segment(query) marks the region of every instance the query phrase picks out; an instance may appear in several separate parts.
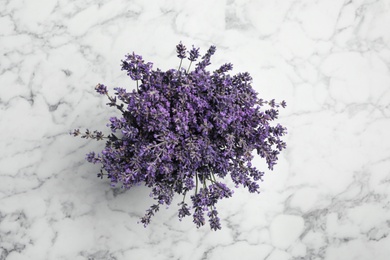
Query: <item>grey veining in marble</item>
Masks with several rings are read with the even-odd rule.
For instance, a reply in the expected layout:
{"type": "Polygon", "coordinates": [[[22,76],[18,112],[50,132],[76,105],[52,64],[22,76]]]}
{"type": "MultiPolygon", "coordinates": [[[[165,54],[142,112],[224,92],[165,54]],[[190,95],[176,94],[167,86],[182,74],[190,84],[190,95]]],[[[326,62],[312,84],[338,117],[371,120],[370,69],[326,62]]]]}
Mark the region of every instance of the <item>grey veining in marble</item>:
{"type": "Polygon", "coordinates": [[[174,0],[152,1],[133,0],[129,1],[1,0],[0,8],[0,260],[46,259],[83,260],[162,259],[321,260],[388,260],[390,255],[390,93],[390,0],[248,0],[184,1],[174,0]],[[249,194],[243,189],[237,190],[233,198],[219,203],[222,231],[210,231],[208,225],[197,230],[189,217],[179,223],[175,206],[160,211],[147,229],[137,223],[152,201],[146,188],[140,187],[124,192],[109,185],[107,181],[96,178],[98,167],[84,161],[86,152],[101,149],[103,144],[70,137],[68,133],[74,128],[109,130],[104,125],[116,111],[105,106],[106,100],[93,92],[96,83],[104,83],[111,87],[135,87],[120,69],[120,61],[126,53],[134,51],[164,70],[178,66],[174,47],[179,41],[206,49],[213,43],[218,49],[212,60],[214,67],[232,61],[236,72],[248,71],[253,75],[256,91],[266,99],[286,100],[289,106],[281,112],[280,121],[288,127],[287,148],[273,172],[267,171],[260,195],[249,194]]]}

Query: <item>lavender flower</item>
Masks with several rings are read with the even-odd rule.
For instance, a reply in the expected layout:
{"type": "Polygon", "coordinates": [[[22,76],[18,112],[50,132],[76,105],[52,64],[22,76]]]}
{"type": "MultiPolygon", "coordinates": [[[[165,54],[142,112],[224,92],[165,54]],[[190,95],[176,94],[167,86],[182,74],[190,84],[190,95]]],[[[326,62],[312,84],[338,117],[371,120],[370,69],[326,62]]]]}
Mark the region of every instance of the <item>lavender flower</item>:
{"type": "Polygon", "coordinates": [[[206,67],[211,64],[210,62],[211,56],[215,53],[216,49],[216,47],[212,45],[208,50],[204,56],[202,57],[202,61],[197,64],[196,71],[203,70],[205,70],[206,67]]]}
{"type": "Polygon", "coordinates": [[[95,88],[96,91],[100,94],[104,95],[108,93],[107,91],[107,87],[105,85],[101,84],[97,84],[95,88]]]}
{"type": "Polygon", "coordinates": [[[196,61],[198,59],[199,55],[199,48],[195,48],[194,45],[190,51],[189,50],[189,55],[190,55],[188,59],[192,62],[196,61]]]}
{"type": "Polygon", "coordinates": [[[279,153],[286,148],[286,143],[281,140],[286,133],[286,128],[279,124],[271,124],[279,115],[278,108],[286,106],[286,102],[277,103],[274,99],[268,101],[261,99],[251,86],[253,80],[249,73],[227,74],[234,66],[229,62],[212,72],[206,70],[216,50],[215,46],[211,46],[196,65],[194,70],[190,71],[191,63],[199,59],[199,48],[192,47],[188,54],[189,65],[186,71],[180,67],[186,55],[186,47],[180,42],[175,48],[180,60],[179,69],[171,69],[167,71],[153,70],[152,63],[143,61],[142,56],[133,53],[126,56],[122,63],[122,68],[132,80],[136,81],[136,89],[131,91],[121,88],[115,88],[114,96],[109,95],[106,85],[98,84],[95,89],[98,93],[106,95],[109,100],[108,106],[115,107],[119,110],[120,114],[109,119],[108,126],[110,133],[106,135],[99,131],[86,130],[83,134],[77,128],[70,134],[87,139],[106,140],[105,148],[99,153],[91,152],[87,154],[86,161],[101,165],[98,178],[109,177],[112,186],[121,185],[125,190],[142,183],[151,189],[151,195],[157,202],[147,210],[141,221],[146,227],[162,205],[170,205],[176,193],[184,197],[179,205],[178,214],[179,219],[192,215],[194,224],[198,227],[205,225],[207,216],[211,229],[216,230],[221,229],[220,218],[216,207],[219,200],[233,196],[233,190],[224,183],[225,178],[230,178],[237,187],[242,186],[252,193],[259,193],[259,182],[265,173],[252,166],[252,150],[265,160],[271,171],[277,162],[279,153]]]}
{"type": "Polygon", "coordinates": [[[180,42],[176,47],[176,51],[178,55],[176,56],[179,57],[181,59],[187,58],[186,57],[186,47],[180,42]]]}

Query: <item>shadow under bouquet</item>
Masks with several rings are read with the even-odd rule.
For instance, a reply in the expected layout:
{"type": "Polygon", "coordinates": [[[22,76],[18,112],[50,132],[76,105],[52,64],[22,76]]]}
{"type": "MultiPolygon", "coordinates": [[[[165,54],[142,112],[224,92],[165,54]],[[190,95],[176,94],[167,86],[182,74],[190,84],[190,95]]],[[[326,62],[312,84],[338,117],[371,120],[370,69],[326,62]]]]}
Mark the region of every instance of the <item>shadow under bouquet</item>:
{"type": "Polygon", "coordinates": [[[287,145],[280,138],[286,134],[286,128],[279,124],[271,124],[278,116],[278,108],[287,106],[284,101],[277,103],[273,100],[268,101],[261,99],[251,86],[252,78],[248,72],[229,75],[233,65],[229,63],[212,72],[207,70],[211,56],[215,53],[216,47],[212,45],[201,58],[198,48],[193,47],[188,51],[181,42],[176,47],[177,56],[180,60],[179,68],[166,71],[154,70],[152,63],[143,61],[142,57],[133,53],[127,55],[121,64],[122,68],[132,80],[136,82],[136,89],[129,91],[123,88],[114,88],[116,94],[110,95],[105,85],[99,83],[95,89],[99,94],[107,96],[109,101],[108,106],[115,107],[121,112],[119,116],[110,118],[107,126],[111,129],[111,133],[106,135],[99,131],[86,130],[82,134],[78,128],[70,132],[75,136],[105,141],[105,147],[100,153],[90,152],[85,159],[89,162],[102,165],[98,177],[108,177],[113,186],[119,185],[126,189],[142,184],[151,188],[151,196],[157,201],[146,212],[141,221],[145,226],[149,224],[153,215],[158,211],[161,205],[170,205],[176,193],[184,197],[178,205],[178,216],[180,220],[184,217],[192,215],[193,221],[198,228],[204,225],[207,217],[212,230],[219,230],[221,226],[216,205],[220,199],[232,197],[233,191],[223,180],[230,177],[236,188],[241,185],[253,193],[259,193],[259,182],[264,174],[251,164],[254,150],[267,164],[271,171],[278,160],[278,155],[287,145]],[[188,69],[183,68],[182,63],[187,57],[189,61],[188,69]]]}

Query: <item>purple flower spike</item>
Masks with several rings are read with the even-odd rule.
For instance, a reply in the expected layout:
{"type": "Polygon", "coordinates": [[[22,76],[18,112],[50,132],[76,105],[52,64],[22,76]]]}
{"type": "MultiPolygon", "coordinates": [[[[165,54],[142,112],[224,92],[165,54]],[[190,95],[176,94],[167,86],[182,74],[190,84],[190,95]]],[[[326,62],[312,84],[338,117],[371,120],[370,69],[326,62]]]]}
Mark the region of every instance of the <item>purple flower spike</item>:
{"type": "Polygon", "coordinates": [[[176,56],[179,57],[181,59],[187,58],[186,57],[186,47],[180,42],[176,47],[176,51],[178,55],[176,56]]]}
{"type": "Polygon", "coordinates": [[[191,50],[189,52],[190,55],[188,59],[193,62],[197,60],[199,56],[199,48],[195,48],[194,45],[191,50]]]}
{"type": "Polygon", "coordinates": [[[103,95],[107,94],[107,87],[105,85],[101,84],[97,84],[95,88],[95,89],[98,93],[103,95]]]}

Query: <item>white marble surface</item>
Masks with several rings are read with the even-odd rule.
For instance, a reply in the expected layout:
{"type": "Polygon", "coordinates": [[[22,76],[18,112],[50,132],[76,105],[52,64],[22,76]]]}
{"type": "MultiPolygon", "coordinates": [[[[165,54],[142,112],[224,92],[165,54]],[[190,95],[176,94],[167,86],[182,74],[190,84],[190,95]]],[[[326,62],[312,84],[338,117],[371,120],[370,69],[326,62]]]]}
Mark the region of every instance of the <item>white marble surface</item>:
{"type": "Polygon", "coordinates": [[[106,260],[137,259],[175,259],[338,260],[388,260],[390,253],[390,140],[388,135],[390,123],[390,0],[300,0],[185,1],[173,0],[155,1],[135,0],[91,1],[39,0],[35,1],[0,0],[0,260],[38,259],[106,260]],[[229,61],[235,65],[235,72],[248,71],[253,75],[255,89],[265,98],[285,99],[289,106],[282,111],[280,121],[289,128],[288,145],[273,173],[267,171],[260,195],[250,194],[240,188],[231,199],[219,203],[222,231],[212,232],[207,225],[197,230],[189,218],[179,222],[176,216],[176,207],[161,210],[147,229],[137,222],[152,201],[146,188],[141,187],[125,192],[110,188],[107,182],[96,178],[97,166],[84,161],[84,153],[101,148],[103,144],[71,137],[67,133],[74,128],[105,129],[106,120],[116,112],[105,107],[106,100],[94,93],[93,87],[100,82],[112,88],[117,86],[133,88],[133,84],[120,69],[120,61],[126,53],[134,51],[164,70],[176,66],[175,45],[181,41],[190,47],[193,43],[205,50],[211,43],[218,47],[212,62],[216,66],[229,61]]]}

